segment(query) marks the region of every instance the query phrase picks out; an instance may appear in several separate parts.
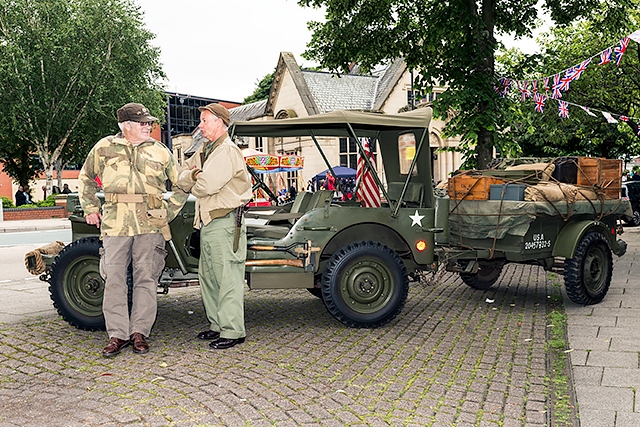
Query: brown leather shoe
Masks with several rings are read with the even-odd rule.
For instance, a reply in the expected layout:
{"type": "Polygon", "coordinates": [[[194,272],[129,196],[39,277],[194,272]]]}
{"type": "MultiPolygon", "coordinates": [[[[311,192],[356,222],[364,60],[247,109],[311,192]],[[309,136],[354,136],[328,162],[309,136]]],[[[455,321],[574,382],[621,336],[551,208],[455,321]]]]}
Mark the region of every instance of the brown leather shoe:
{"type": "Polygon", "coordinates": [[[146,354],[149,350],[149,346],[146,341],[144,337],[141,333],[136,332],[131,335],[131,341],[133,345],[133,352],[139,354],[146,354]]]}
{"type": "Polygon", "coordinates": [[[111,337],[109,342],[107,346],[102,350],[102,355],[105,357],[111,357],[116,355],[120,353],[123,348],[127,346],[131,343],[129,340],[123,340],[113,337],[111,337]]]}

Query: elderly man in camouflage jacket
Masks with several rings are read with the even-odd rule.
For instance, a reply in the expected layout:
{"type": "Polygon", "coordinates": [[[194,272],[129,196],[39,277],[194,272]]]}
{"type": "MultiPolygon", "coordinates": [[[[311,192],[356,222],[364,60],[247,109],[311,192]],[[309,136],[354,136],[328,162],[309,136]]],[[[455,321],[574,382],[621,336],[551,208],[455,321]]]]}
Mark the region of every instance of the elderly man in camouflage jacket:
{"type": "Polygon", "coordinates": [[[103,312],[110,341],[101,354],[106,357],[115,355],[132,343],[134,352],[141,354],[148,352],[149,347],[145,339],[150,333],[156,318],[157,306],[157,282],[164,266],[165,251],[165,240],[171,239],[168,224],[179,212],[189,196],[177,188],[166,201],[163,195],[166,190],[165,184],[167,180],[174,182],[178,179],[178,168],[176,160],[166,146],[150,137],[151,126],[157,121],[142,104],[128,103],[116,111],[121,133],[101,139],[91,150],[79,175],[79,195],[87,223],[99,227],[102,241],[100,269],[105,282],[103,312]],[[128,309],[127,273],[130,263],[133,270],[133,289],[131,314],[128,309]],[[105,197],[102,209],[96,194],[97,187],[96,176],[101,180],[105,197]]]}

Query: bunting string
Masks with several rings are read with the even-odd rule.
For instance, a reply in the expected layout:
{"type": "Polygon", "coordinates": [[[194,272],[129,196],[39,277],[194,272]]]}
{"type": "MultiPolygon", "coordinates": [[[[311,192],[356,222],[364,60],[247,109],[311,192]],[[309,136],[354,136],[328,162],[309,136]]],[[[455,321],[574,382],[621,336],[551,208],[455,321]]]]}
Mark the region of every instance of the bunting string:
{"type": "MultiPolygon", "coordinates": [[[[640,119],[589,108],[581,105],[562,100],[562,93],[568,91],[571,83],[581,77],[590,64],[597,61],[599,66],[609,63],[614,63],[619,67],[623,56],[627,49],[630,39],[640,44],[640,29],[621,40],[618,45],[608,47],[601,52],[559,73],[534,80],[518,80],[502,76],[494,90],[503,97],[507,96],[512,88],[517,89],[522,102],[529,98],[533,98],[535,111],[540,113],[544,112],[546,102],[550,99],[558,101],[558,113],[561,118],[569,118],[569,105],[579,107],[588,115],[596,117],[594,111],[601,113],[608,123],[617,123],[621,121],[625,122],[631,120],[639,123],[640,119]]],[[[637,135],[640,136],[640,125],[637,135]]]]}

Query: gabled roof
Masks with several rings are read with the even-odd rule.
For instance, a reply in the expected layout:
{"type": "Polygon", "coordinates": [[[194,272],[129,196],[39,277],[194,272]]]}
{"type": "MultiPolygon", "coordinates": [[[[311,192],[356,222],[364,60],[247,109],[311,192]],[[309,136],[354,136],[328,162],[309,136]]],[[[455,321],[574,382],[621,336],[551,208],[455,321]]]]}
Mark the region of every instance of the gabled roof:
{"type": "Polygon", "coordinates": [[[268,99],[267,99],[240,106],[230,109],[230,120],[232,123],[236,121],[248,121],[265,115],[265,111],[268,99]]]}
{"type": "Polygon", "coordinates": [[[395,60],[385,67],[368,75],[360,74],[358,67],[354,67],[349,74],[337,75],[333,73],[307,70],[301,70],[291,52],[281,52],[268,99],[239,107],[230,110],[232,121],[244,121],[263,116],[276,114],[274,110],[285,75],[289,74],[301,99],[306,113],[310,116],[337,110],[380,111],[405,72],[406,66],[402,59],[395,60]]]}

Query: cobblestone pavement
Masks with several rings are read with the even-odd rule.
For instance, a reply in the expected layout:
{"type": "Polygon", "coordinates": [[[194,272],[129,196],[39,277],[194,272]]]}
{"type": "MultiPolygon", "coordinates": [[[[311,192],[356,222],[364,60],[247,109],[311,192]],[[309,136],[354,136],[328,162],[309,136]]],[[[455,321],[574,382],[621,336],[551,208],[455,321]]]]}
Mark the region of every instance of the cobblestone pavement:
{"type": "Polygon", "coordinates": [[[286,291],[247,291],[246,306],[247,342],[226,351],[209,351],[207,343],[194,339],[195,334],[207,327],[198,287],[171,290],[168,296],[159,296],[158,318],[150,341],[151,352],[137,356],[129,348],[110,360],[98,355],[108,339],[103,332],[78,331],[55,316],[33,318],[17,323],[0,324],[0,426],[284,426],[547,426],[545,387],[546,360],[545,349],[547,301],[551,286],[543,269],[533,266],[507,265],[499,282],[489,291],[476,291],[463,284],[457,276],[446,272],[435,285],[412,284],[407,303],[401,315],[387,326],[377,329],[350,329],[335,321],[325,310],[321,301],[304,290],[286,291]]]}

